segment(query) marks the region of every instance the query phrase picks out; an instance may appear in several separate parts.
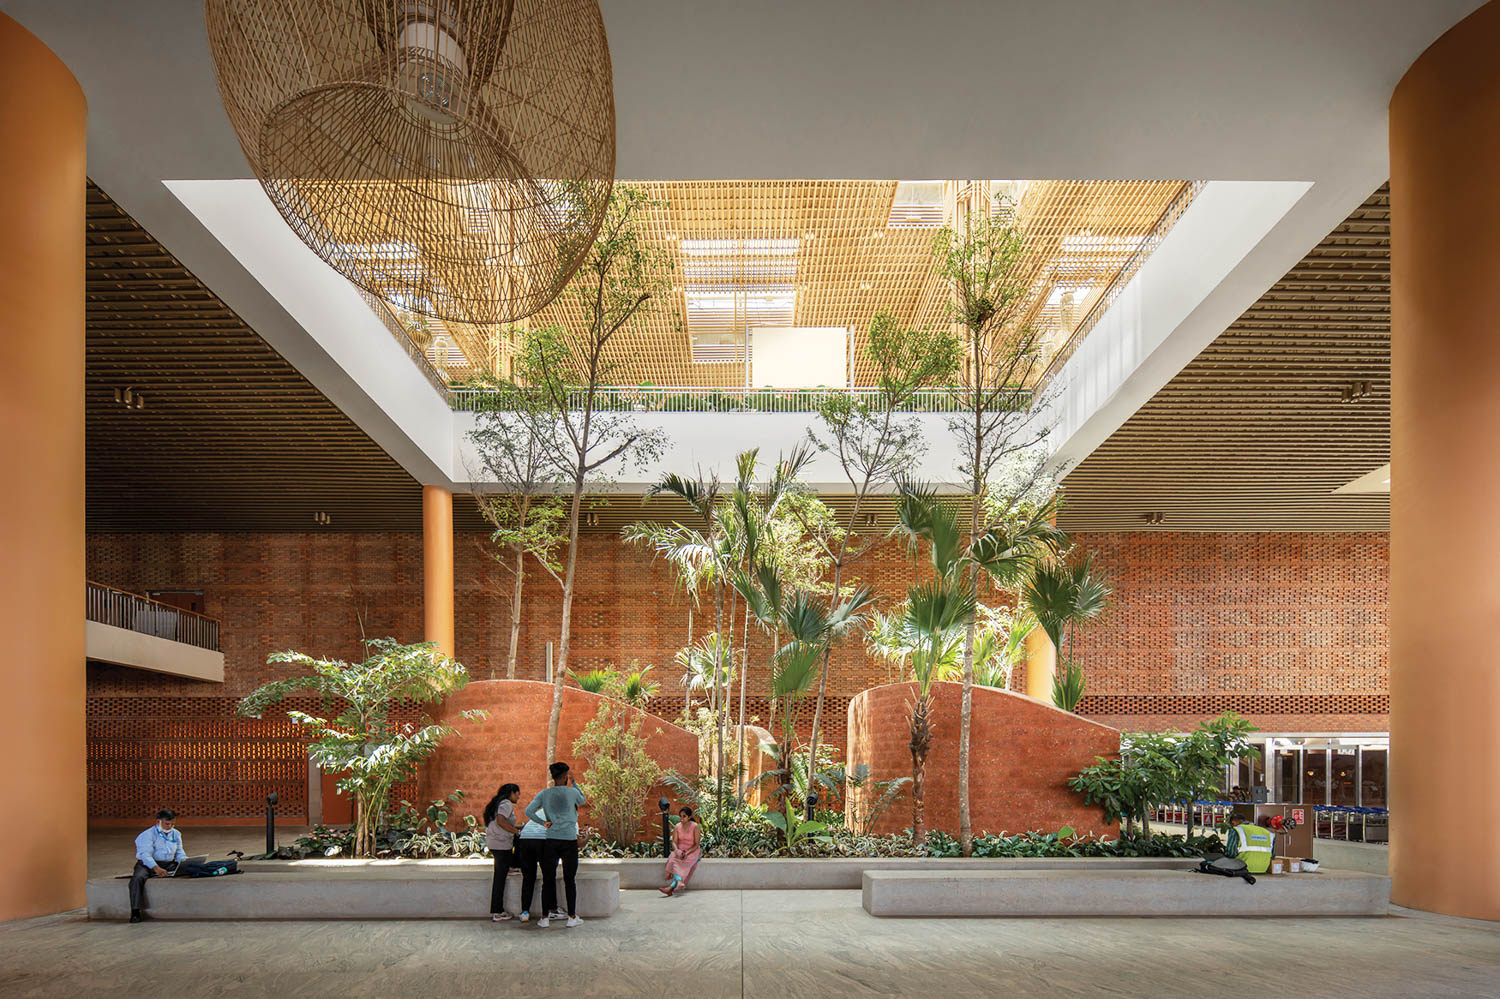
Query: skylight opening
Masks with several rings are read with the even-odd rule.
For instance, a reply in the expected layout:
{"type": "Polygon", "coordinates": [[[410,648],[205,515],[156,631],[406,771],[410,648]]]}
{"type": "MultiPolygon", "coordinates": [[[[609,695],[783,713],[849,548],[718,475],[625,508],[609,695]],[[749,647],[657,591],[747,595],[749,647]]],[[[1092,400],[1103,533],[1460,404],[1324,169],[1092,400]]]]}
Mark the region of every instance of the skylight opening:
{"type": "Polygon", "coordinates": [[[945,222],[945,197],[946,181],[899,181],[886,224],[890,228],[939,227],[945,222]]]}

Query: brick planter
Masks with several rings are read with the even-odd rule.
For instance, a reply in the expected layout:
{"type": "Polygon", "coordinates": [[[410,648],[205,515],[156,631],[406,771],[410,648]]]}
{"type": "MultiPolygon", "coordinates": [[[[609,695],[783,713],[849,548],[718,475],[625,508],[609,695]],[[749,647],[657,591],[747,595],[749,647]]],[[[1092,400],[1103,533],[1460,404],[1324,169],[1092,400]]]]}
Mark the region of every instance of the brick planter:
{"type": "MultiPolygon", "coordinates": [[[[1099,756],[1115,755],[1119,751],[1120,732],[1016,693],[989,688],[974,687],[970,760],[972,824],[974,832],[1053,831],[1065,825],[1082,832],[1116,835],[1117,828],[1104,826],[1098,809],[1084,806],[1080,797],[1066,783],[1099,756]]],[[[849,706],[847,756],[850,769],[867,763],[875,779],[883,780],[912,775],[907,712],[916,690],[914,683],[877,686],[855,696],[849,706]]],[[[957,770],[962,687],[956,683],[937,683],[933,689],[934,740],[925,771],[925,817],[928,828],[958,834],[957,770]]],[[[912,812],[909,788],[873,827],[875,832],[898,832],[912,825],[912,812]]]]}
{"type": "MultiPolygon", "coordinates": [[[[443,797],[457,788],[466,791],[466,806],[478,815],[500,784],[513,781],[522,787],[521,807],[546,781],[546,735],[553,690],[551,684],[521,680],[473,681],[433,711],[435,719],[454,726],[460,734],[449,738],[422,769],[419,792],[423,801],[443,797]],[[477,722],[462,718],[461,711],[474,709],[488,711],[487,719],[477,722]]],[[[692,775],[697,769],[697,736],[647,713],[641,731],[647,738],[647,751],[662,769],[692,775]]],[[[558,737],[558,757],[570,763],[580,784],[586,779],[588,760],[573,757],[572,744],[596,713],[603,698],[574,687],[565,687],[558,737]]],[[[642,803],[642,837],[659,837],[657,798],[670,791],[658,785],[642,803]]]]}

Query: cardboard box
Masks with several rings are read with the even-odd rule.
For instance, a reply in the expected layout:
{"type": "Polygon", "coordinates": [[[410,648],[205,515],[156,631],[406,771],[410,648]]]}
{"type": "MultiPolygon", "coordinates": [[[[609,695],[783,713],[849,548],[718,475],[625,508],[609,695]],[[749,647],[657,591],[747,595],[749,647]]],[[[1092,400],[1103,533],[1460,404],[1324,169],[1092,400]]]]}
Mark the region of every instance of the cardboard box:
{"type": "Polygon", "coordinates": [[[1273,856],[1272,863],[1271,873],[1292,874],[1301,873],[1301,858],[1277,856],[1273,856]],[[1279,864],[1281,871],[1276,871],[1279,864]]]}

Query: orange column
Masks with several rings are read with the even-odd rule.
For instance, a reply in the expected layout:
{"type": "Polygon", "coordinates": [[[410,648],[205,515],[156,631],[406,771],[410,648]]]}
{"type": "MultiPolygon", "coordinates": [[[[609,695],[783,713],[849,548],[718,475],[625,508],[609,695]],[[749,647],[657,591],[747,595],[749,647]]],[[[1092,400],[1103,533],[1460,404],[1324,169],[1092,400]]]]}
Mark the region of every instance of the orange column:
{"type": "Polygon", "coordinates": [[[1396,89],[1390,105],[1392,256],[1391,736],[1390,785],[1392,898],[1397,904],[1459,916],[1500,919],[1500,852],[1493,848],[1493,830],[1500,826],[1500,639],[1500,366],[1500,78],[1494,56],[1500,48],[1500,4],[1491,2],[1450,30],[1416,61],[1396,89]]]}
{"type": "Polygon", "coordinates": [[[8,645],[0,665],[0,757],[5,801],[14,811],[9,844],[0,854],[0,921],[57,912],[84,905],[86,833],[84,583],[84,305],[85,103],[81,88],[60,60],[10,17],[0,18],[0,156],[0,367],[6,382],[0,397],[0,460],[11,481],[0,493],[0,546],[6,571],[0,573],[0,631],[8,645]]]}
{"type": "Polygon", "coordinates": [[[1037,625],[1029,632],[1024,640],[1024,647],[1026,666],[1026,695],[1049,704],[1053,703],[1053,687],[1057,661],[1057,652],[1050,638],[1041,626],[1037,625]]]}
{"type": "Polygon", "coordinates": [[[454,641],[453,496],[450,490],[441,486],[423,485],[424,572],[424,611],[425,639],[436,644],[439,650],[451,656],[455,654],[454,641]]]}

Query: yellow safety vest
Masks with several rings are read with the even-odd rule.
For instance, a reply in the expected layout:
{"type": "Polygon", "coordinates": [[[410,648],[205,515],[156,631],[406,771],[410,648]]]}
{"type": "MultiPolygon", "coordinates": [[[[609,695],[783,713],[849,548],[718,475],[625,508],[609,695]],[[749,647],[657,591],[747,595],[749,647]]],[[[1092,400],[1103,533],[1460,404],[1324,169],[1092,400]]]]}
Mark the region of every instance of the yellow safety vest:
{"type": "Polygon", "coordinates": [[[1230,831],[1238,836],[1238,844],[1231,843],[1235,848],[1231,854],[1245,862],[1247,870],[1253,874],[1264,873],[1270,869],[1273,852],[1273,842],[1271,832],[1263,827],[1243,822],[1230,831]]]}

